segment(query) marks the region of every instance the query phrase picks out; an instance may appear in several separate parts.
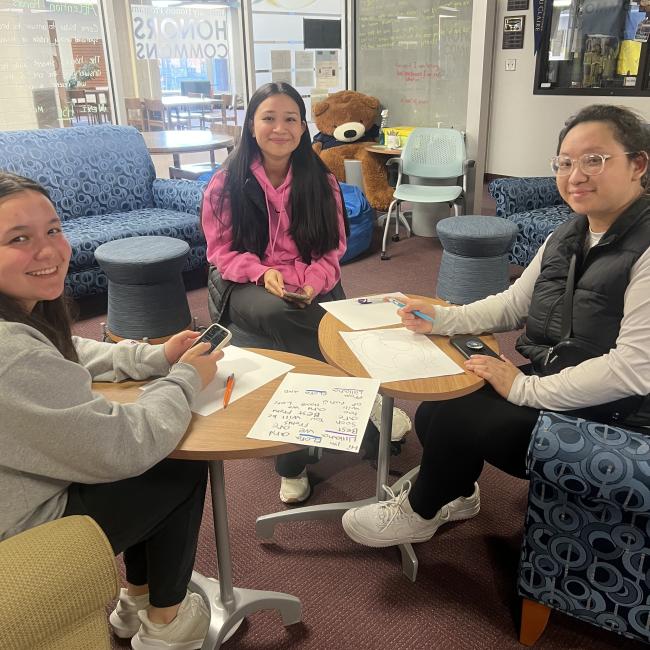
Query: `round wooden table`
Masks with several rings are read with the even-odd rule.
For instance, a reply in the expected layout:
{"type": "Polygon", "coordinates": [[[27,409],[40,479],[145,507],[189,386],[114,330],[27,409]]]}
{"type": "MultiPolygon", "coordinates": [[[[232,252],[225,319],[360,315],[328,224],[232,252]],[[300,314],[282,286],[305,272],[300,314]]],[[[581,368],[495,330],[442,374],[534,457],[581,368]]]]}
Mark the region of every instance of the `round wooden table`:
{"type": "Polygon", "coordinates": [[[393,156],[397,157],[401,156],[402,150],[401,148],[390,148],[384,145],[371,145],[366,147],[365,146],[365,150],[376,154],[393,156]]]}
{"type": "MultiPolygon", "coordinates": [[[[201,593],[210,605],[211,614],[210,627],[202,648],[218,648],[234,632],[246,616],[262,609],[278,609],[285,626],[301,621],[301,605],[298,598],[285,593],[238,588],[233,587],[223,460],[266,457],[299,450],[301,446],[278,442],[253,439],[245,437],[285,375],[283,375],[229,405],[227,409],[218,411],[208,416],[193,415],[186,434],[170,457],[176,458],[209,461],[211,491],[219,581],[194,572],[191,581],[192,590],[201,593]]],[[[294,366],[293,370],[300,373],[336,376],[346,376],[343,372],[324,363],[306,357],[278,351],[251,349],[251,351],[294,366]]],[[[115,384],[95,383],[93,389],[112,401],[126,403],[135,401],[141,393],[142,382],[129,381],[115,384]]]]}
{"type": "MultiPolygon", "coordinates": [[[[383,486],[387,484],[389,466],[393,408],[395,398],[422,401],[437,401],[457,398],[472,393],[485,385],[485,381],[465,369],[463,374],[382,383],[379,390],[383,397],[377,470],[376,493],[373,497],[362,501],[309,506],[258,517],[256,524],[256,533],[261,537],[271,537],[276,523],[299,520],[326,519],[339,517],[350,508],[368,504],[385,498],[385,491],[383,486]]],[[[320,323],[318,335],[321,352],[328,363],[351,376],[368,377],[368,373],[343,339],[339,333],[352,330],[331,314],[327,312],[320,323]]],[[[413,582],[417,576],[418,562],[410,543],[399,546],[402,559],[402,570],[413,582]]],[[[450,344],[448,336],[430,335],[430,339],[463,369],[465,358],[450,344]]],[[[392,488],[396,493],[405,481],[415,479],[420,468],[416,467],[398,480],[392,488]]],[[[500,351],[496,339],[491,335],[481,335],[481,339],[495,351],[500,351]]],[[[418,298],[434,304],[448,304],[441,300],[410,294],[410,298],[418,298]]],[[[391,327],[403,327],[399,324],[391,327]]]]}
{"type": "Polygon", "coordinates": [[[209,130],[168,130],[164,131],[149,131],[141,133],[150,154],[172,154],[174,167],[180,167],[180,154],[194,152],[209,151],[210,161],[214,168],[216,164],[214,153],[217,149],[225,148],[230,152],[234,146],[234,140],[230,136],[214,133],[209,130]]]}

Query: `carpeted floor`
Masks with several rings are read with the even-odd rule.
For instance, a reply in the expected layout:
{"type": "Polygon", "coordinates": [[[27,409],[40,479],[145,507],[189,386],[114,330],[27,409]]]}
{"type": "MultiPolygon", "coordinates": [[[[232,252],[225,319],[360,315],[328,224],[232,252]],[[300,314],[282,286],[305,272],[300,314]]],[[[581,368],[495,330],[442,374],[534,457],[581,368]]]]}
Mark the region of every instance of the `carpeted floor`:
{"type": "MultiPolygon", "coordinates": [[[[445,648],[450,649],[520,649],[517,639],[520,601],[516,593],[516,574],[527,484],[487,465],[481,477],[482,511],[475,519],[443,528],[430,542],[415,546],[420,565],[417,581],[411,584],[401,573],[399,554],[396,549],[370,549],[357,545],[346,537],[339,522],[307,522],[277,526],[273,543],[263,543],[255,538],[254,524],[257,516],[283,508],[278,498],[279,482],[270,460],[246,460],[225,462],[226,480],[235,586],[288,592],[299,597],[303,605],[303,623],[284,629],[276,612],[261,612],[247,619],[225,647],[246,650],[348,649],[352,650],[445,648]]],[[[343,267],[343,284],[349,297],[390,290],[434,296],[441,250],[437,240],[414,237],[391,245],[392,260],[380,262],[376,240],[373,253],[343,267]]],[[[364,498],[374,492],[375,473],[369,463],[353,455],[326,453],[324,459],[310,469],[314,490],[311,504],[364,498]]],[[[630,642],[560,614],[554,614],[537,648],[642,648],[641,644],[630,642]]],[[[215,549],[209,501],[207,501],[195,568],[203,574],[216,575],[215,549]]],[[[391,468],[404,472],[419,463],[419,444],[414,434],[410,434],[400,456],[393,457],[391,468]]],[[[191,310],[201,324],[208,323],[205,287],[188,291],[191,310]]],[[[76,324],[75,333],[99,339],[102,316],[95,315],[76,324]]],[[[513,349],[515,333],[498,335],[502,350],[514,360],[518,359],[513,349]]],[[[82,304],[82,312],[102,313],[101,301],[91,308],[82,304]]],[[[417,405],[406,402],[399,404],[412,415],[417,405]]],[[[129,644],[114,640],[115,649],[129,644]]]]}

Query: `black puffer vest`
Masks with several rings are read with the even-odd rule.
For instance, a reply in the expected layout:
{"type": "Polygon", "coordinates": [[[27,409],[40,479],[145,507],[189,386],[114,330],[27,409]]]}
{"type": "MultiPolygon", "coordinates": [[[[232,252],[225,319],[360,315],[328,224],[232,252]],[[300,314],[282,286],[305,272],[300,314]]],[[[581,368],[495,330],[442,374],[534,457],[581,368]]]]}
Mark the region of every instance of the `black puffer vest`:
{"type": "Polygon", "coordinates": [[[627,287],[631,268],[650,245],[650,196],[644,195],[625,211],[608,230],[597,245],[584,252],[588,228],[587,217],[578,215],[560,226],[548,240],[541,262],[541,271],[536,281],[528,316],[525,333],[518,339],[516,349],[531,361],[536,372],[540,372],[549,347],[561,341],[562,309],[570,260],[574,252],[577,256],[575,287],[573,298],[572,337],[593,346],[598,354],[605,354],[615,346],[623,316],[624,294],[627,287]]]}

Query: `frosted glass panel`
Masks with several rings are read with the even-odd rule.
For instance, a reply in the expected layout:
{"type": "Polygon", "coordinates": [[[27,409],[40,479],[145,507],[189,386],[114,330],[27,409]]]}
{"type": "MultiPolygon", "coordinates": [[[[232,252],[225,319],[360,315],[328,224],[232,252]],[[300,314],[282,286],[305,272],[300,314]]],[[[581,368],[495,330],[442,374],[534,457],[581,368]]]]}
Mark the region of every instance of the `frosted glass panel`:
{"type": "Polygon", "coordinates": [[[439,124],[465,130],[472,14],[472,0],[357,0],[356,71],[357,89],[378,98],[389,111],[388,125],[435,126],[439,124]]]}
{"type": "Polygon", "coordinates": [[[345,87],[346,58],[345,45],[345,8],[343,0],[261,0],[252,4],[253,49],[255,77],[253,82],[256,88],[270,81],[285,81],[293,85],[301,94],[306,104],[308,119],[311,114],[311,97],[320,98],[345,87]],[[341,48],[333,50],[312,48],[305,49],[304,19],[319,21],[339,22],[341,48]]]}

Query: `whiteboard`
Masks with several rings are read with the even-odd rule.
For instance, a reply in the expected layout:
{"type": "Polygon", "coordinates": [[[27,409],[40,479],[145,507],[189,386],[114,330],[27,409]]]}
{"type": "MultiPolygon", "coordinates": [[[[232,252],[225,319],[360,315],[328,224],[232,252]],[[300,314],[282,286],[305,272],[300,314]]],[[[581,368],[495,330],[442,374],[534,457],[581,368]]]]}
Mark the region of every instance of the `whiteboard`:
{"type": "Polygon", "coordinates": [[[356,90],[377,97],[388,112],[388,126],[442,126],[466,130],[467,98],[472,16],[472,0],[357,0],[356,5],[356,90]]]}

